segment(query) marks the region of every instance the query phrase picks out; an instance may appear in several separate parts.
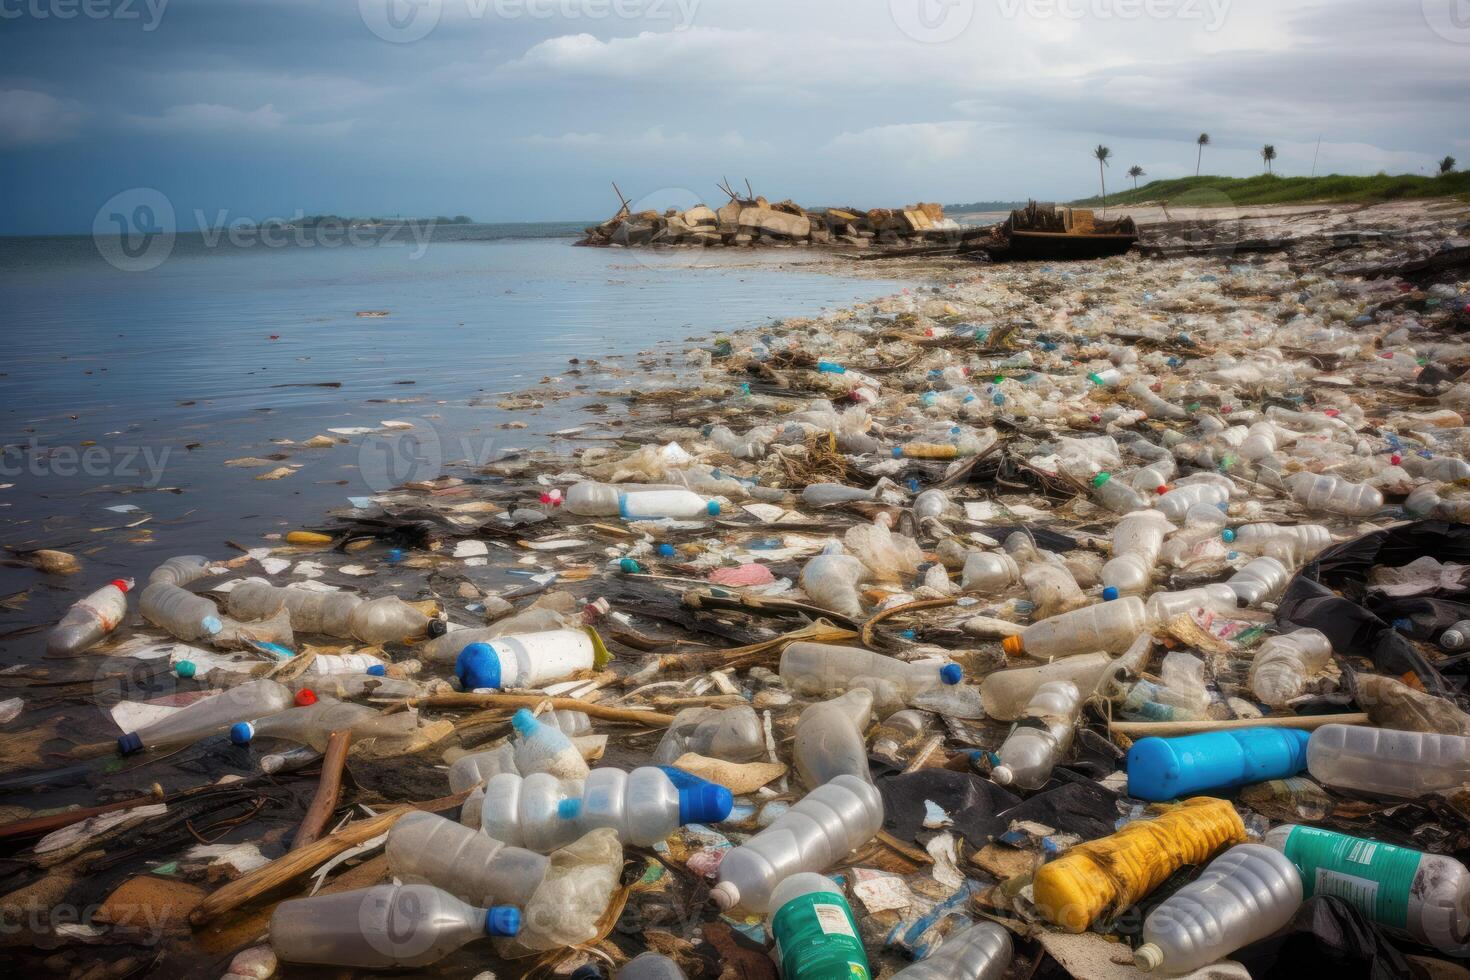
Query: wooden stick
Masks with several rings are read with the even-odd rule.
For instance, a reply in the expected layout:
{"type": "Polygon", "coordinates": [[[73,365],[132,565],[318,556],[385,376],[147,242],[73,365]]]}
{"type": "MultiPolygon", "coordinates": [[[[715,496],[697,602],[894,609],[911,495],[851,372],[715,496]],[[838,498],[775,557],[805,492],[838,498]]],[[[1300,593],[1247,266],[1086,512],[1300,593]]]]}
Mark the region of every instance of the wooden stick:
{"type": "Polygon", "coordinates": [[[1347,713],[1343,714],[1248,719],[1176,721],[1170,722],[1112,722],[1109,731],[1131,737],[1184,735],[1200,732],[1241,729],[1259,727],[1282,727],[1312,730],[1328,724],[1363,725],[1371,723],[1367,713],[1347,713]]]}
{"type": "Polygon", "coordinates": [[[910,612],[933,608],[940,608],[956,605],[958,597],[945,597],[941,598],[918,600],[885,609],[875,614],[862,625],[861,636],[862,643],[871,649],[875,641],[874,628],[883,620],[910,612]]]}
{"type": "Polygon", "coordinates": [[[674,716],[657,712],[615,707],[571,698],[550,697],[538,695],[519,695],[484,693],[445,693],[410,699],[410,705],[443,708],[498,708],[509,710],[523,707],[533,708],[546,703],[553,709],[576,711],[604,720],[629,723],[651,728],[666,727],[672,723],[674,716]]]}
{"type": "Polygon", "coordinates": [[[161,786],[155,782],[149,795],[88,808],[80,808],[13,822],[0,826],[0,840],[24,839],[44,835],[100,814],[149,805],[164,801],[165,794],[161,786]]]}
{"type": "Polygon", "coordinates": [[[352,738],[351,729],[331,732],[323,758],[321,776],[316,793],[291,845],[293,851],[312,843],[318,840],[335,810],[339,799],[344,766],[352,738]]]}

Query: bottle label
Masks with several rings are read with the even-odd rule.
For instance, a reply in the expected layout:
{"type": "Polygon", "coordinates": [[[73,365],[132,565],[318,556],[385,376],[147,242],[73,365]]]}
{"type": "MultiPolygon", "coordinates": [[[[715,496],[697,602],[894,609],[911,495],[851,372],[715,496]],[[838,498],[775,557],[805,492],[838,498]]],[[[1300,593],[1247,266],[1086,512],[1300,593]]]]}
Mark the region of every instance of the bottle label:
{"type": "Polygon", "coordinates": [[[857,926],[849,907],[841,897],[832,893],[813,893],[793,899],[782,906],[772,919],[772,930],[776,939],[776,950],[783,980],[869,980],[870,972],[863,946],[858,937],[857,926]]]}
{"type": "Polygon", "coordinates": [[[1407,927],[1409,898],[1422,856],[1420,852],[1384,843],[1361,839],[1310,827],[1296,827],[1288,836],[1283,853],[1300,869],[1306,898],[1321,895],[1341,898],[1378,923],[1400,929],[1407,927]]]}

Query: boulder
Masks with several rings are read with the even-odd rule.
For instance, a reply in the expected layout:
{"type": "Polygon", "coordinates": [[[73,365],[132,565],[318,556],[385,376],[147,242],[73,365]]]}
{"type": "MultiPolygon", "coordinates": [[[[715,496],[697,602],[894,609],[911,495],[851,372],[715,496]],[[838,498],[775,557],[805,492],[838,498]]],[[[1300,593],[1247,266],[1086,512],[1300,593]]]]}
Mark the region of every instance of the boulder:
{"type": "Polygon", "coordinates": [[[718,224],[718,217],[715,211],[704,205],[698,205],[685,211],[682,216],[684,222],[693,227],[718,224]]]}
{"type": "Polygon", "coordinates": [[[740,212],[739,225],[743,232],[757,231],[765,234],[791,238],[805,238],[810,234],[811,222],[805,215],[793,215],[762,207],[747,207],[740,212]]]}

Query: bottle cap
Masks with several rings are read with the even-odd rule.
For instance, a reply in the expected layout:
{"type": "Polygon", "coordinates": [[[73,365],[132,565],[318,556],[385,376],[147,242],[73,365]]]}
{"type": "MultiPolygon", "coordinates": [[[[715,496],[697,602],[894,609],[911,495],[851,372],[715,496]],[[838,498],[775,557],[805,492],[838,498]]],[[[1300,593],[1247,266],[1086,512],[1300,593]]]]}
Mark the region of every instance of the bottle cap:
{"type": "Polygon", "coordinates": [[[435,618],[429,621],[427,629],[428,637],[435,638],[445,635],[448,631],[448,626],[446,620],[435,618]]]}
{"type": "Polygon", "coordinates": [[[296,693],[294,700],[297,707],[307,707],[316,703],[318,699],[313,690],[309,688],[304,688],[296,693]]]}
{"type": "Polygon", "coordinates": [[[1112,601],[1118,599],[1119,595],[1119,590],[1114,586],[1107,586],[1102,591],[1102,597],[1104,601],[1112,601]]]}
{"type": "Polygon", "coordinates": [[[490,643],[478,642],[465,646],[456,659],[455,673],[465,691],[471,691],[482,688],[500,689],[502,682],[502,665],[498,653],[490,643]]]}
{"type": "Polygon", "coordinates": [[[1100,472],[1094,477],[1092,482],[1094,487],[1101,487],[1111,480],[1111,474],[1107,472],[1100,472]]]}
{"type": "Polygon", "coordinates": [[[901,446],[896,446],[892,448],[891,454],[893,458],[902,458],[903,451],[901,446]]]}
{"type": "Polygon", "coordinates": [[[619,560],[619,570],[624,573],[629,574],[635,574],[641,572],[642,568],[635,559],[629,557],[625,557],[619,560]]]}
{"type": "Polygon", "coordinates": [[[1222,540],[1226,543],[1232,543],[1236,538],[1236,531],[1232,529],[1226,528],[1221,531],[1222,540]]]}
{"type": "Polygon", "coordinates": [[[673,545],[666,543],[662,543],[657,546],[657,554],[661,557],[673,557],[676,553],[673,545]]]}
{"type": "Polygon", "coordinates": [[[404,556],[403,550],[398,548],[394,548],[389,550],[386,557],[390,563],[396,563],[401,561],[404,556]]]}
{"type": "Polygon", "coordinates": [[[486,910],[485,923],[485,933],[492,937],[513,937],[519,933],[521,926],[521,915],[520,910],[513,906],[493,906],[486,910]]]}
{"type": "Polygon", "coordinates": [[[660,768],[668,777],[677,790],[679,799],[679,823],[683,825],[694,823],[717,823],[727,819],[733,806],[733,798],[730,790],[725,787],[705,780],[685,771],[665,766],[660,768]]]}
{"type": "Polygon", "coordinates": [[[133,731],[119,736],[117,741],[119,754],[126,756],[142,750],[143,744],[139,735],[133,731]]]}
{"type": "Polygon", "coordinates": [[[542,725],[528,708],[521,708],[516,711],[511,720],[512,726],[516,732],[525,737],[532,735],[542,725]]]}
{"type": "Polygon", "coordinates": [[[740,899],[739,889],[730,881],[720,881],[710,891],[710,898],[714,905],[721,911],[727,911],[737,906],[740,899]]]}
{"type": "Polygon", "coordinates": [[[1156,495],[1166,495],[1169,491],[1169,487],[1165,484],[1161,484],[1155,488],[1156,495]]]}
{"type": "Polygon", "coordinates": [[[580,817],[582,809],[582,802],[580,798],[566,798],[558,801],[557,812],[558,818],[564,820],[574,820],[580,817]]]}
{"type": "Polygon", "coordinates": [[[947,685],[955,685],[961,682],[963,675],[962,668],[957,664],[950,663],[940,667],[940,678],[942,682],[947,685]]]}
{"type": "Polygon", "coordinates": [[[1163,951],[1158,945],[1151,943],[1146,943],[1134,950],[1134,966],[1145,972],[1151,972],[1157,969],[1163,962],[1163,951]]]}
{"type": "Polygon", "coordinates": [[[223,629],[222,621],[216,616],[211,615],[203,618],[200,623],[201,629],[206,636],[213,636],[218,633],[223,629]]]}
{"type": "Polygon", "coordinates": [[[196,674],[196,666],[193,661],[185,660],[181,660],[175,664],[174,669],[176,674],[179,678],[186,679],[193,678],[196,674]]]}
{"type": "Polygon", "coordinates": [[[129,580],[121,579],[113,579],[110,584],[123,593],[127,593],[131,588],[133,583],[129,580]]]}
{"type": "Polygon", "coordinates": [[[1013,782],[1014,778],[1012,771],[1008,766],[1002,765],[997,765],[992,770],[990,776],[991,781],[1002,786],[1009,785],[1013,782]]]}
{"type": "Polygon", "coordinates": [[[232,725],[229,731],[229,738],[232,743],[238,746],[248,745],[253,739],[255,732],[254,726],[248,722],[242,722],[232,725]]]}
{"type": "Polygon", "coordinates": [[[1024,651],[1024,644],[1021,635],[1011,635],[1003,638],[1002,645],[1003,651],[1010,656],[1020,656],[1024,651]]]}
{"type": "Polygon", "coordinates": [[[385,665],[380,664],[376,664],[368,667],[365,673],[371,676],[380,677],[386,676],[386,669],[385,665]]]}

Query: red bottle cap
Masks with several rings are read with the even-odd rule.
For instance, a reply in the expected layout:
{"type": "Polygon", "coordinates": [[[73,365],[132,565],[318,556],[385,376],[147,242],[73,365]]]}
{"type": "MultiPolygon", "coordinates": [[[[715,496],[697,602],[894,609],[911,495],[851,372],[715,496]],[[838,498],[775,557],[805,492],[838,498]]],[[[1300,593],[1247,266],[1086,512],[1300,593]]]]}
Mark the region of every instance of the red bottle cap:
{"type": "Polygon", "coordinates": [[[122,579],[113,579],[110,584],[123,593],[127,593],[131,587],[131,583],[129,581],[122,579]]]}
{"type": "Polygon", "coordinates": [[[1155,491],[1157,495],[1163,495],[1169,492],[1169,487],[1165,484],[1160,484],[1155,491]]]}
{"type": "Polygon", "coordinates": [[[295,704],[300,707],[307,707],[317,702],[317,697],[311,689],[304,688],[295,695],[295,704]]]}
{"type": "Polygon", "coordinates": [[[1401,454],[1395,453],[1390,456],[1390,464],[1396,466],[1402,462],[1401,454]]]}

